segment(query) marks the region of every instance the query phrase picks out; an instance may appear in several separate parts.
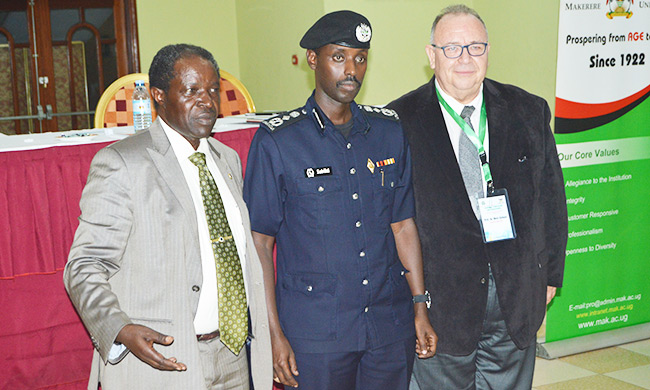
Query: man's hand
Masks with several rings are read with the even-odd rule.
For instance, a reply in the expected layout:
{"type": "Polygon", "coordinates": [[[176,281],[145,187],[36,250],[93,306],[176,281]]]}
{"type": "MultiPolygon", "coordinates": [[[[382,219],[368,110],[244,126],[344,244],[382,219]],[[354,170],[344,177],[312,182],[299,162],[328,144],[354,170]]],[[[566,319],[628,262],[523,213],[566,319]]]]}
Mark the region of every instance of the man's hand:
{"type": "Polygon", "coordinates": [[[557,288],[552,286],[547,286],[546,303],[546,305],[550,304],[550,303],[554,297],[555,297],[557,288]]]}
{"type": "Polygon", "coordinates": [[[297,387],[298,383],[294,377],[299,375],[296,362],[295,355],[289,343],[284,334],[271,336],[272,344],[273,362],[274,376],[274,380],[287,386],[297,387]]]}
{"type": "Polygon", "coordinates": [[[299,375],[296,362],[295,355],[281,328],[277,310],[275,290],[275,270],[273,258],[273,251],[275,244],[275,237],[253,231],[252,236],[262,265],[270,329],[273,359],[274,381],[284,384],[286,386],[297,387],[298,383],[294,377],[299,375]]]}
{"type": "MultiPolygon", "coordinates": [[[[417,311],[415,319],[416,337],[416,352],[421,359],[429,358],[435,355],[437,345],[438,337],[430,323],[426,311],[426,307],[422,310],[417,311]]],[[[425,303],[416,303],[415,306],[420,305],[425,306],[425,303]]]]}
{"type": "MultiPolygon", "coordinates": [[[[425,294],[421,247],[417,227],[413,217],[396,223],[391,223],[391,227],[400,260],[404,268],[410,271],[406,274],[406,278],[413,296],[425,294]]],[[[419,358],[429,358],[434,355],[437,347],[437,336],[429,321],[427,310],[426,303],[422,302],[414,303],[415,324],[416,332],[416,351],[419,358]]]]}
{"type": "Polygon", "coordinates": [[[121,329],[117,336],[116,341],[124,345],[138,358],[149,365],[159,370],[170,371],[185,371],[187,368],[185,364],[177,362],[177,359],[173,357],[169,358],[165,358],[162,354],[158,353],[153,347],[153,343],[164,345],[171,345],[174,340],[172,336],[167,336],[157,332],[154,330],[144,326],[133,324],[128,324],[121,329]]]}

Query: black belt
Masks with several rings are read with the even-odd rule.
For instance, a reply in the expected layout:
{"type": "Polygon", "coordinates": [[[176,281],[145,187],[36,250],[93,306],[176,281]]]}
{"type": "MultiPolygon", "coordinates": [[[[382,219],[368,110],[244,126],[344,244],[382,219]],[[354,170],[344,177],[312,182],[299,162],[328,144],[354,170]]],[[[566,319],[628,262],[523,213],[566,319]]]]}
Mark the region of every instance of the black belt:
{"type": "Polygon", "coordinates": [[[211,340],[220,336],[220,331],[218,330],[215,331],[210,333],[204,334],[200,334],[196,336],[198,341],[207,341],[211,340]]]}

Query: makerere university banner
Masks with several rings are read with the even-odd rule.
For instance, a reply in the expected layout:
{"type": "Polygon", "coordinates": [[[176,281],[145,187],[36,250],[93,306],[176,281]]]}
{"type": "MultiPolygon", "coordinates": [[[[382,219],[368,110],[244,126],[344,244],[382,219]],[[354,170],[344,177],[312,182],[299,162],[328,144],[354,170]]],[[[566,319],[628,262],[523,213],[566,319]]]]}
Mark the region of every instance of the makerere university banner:
{"type": "Polygon", "coordinates": [[[549,309],[546,326],[546,343],[650,322],[650,129],[650,0],[610,1],[562,1],[560,5],[555,124],[556,141],[564,175],[569,221],[569,234],[564,285],[549,309]]]}

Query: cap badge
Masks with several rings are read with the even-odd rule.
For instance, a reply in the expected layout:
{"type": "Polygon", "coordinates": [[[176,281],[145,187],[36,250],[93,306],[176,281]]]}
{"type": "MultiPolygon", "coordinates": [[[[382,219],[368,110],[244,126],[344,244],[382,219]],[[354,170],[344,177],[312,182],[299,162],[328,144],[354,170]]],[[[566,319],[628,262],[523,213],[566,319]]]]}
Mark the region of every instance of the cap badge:
{"type": "Polygon", "coordinates": [[[356,28],[356,37],[359,42],[365,43],[371,40],[371,30],[369,26],[364,23],[360,23],[356,28]]]}

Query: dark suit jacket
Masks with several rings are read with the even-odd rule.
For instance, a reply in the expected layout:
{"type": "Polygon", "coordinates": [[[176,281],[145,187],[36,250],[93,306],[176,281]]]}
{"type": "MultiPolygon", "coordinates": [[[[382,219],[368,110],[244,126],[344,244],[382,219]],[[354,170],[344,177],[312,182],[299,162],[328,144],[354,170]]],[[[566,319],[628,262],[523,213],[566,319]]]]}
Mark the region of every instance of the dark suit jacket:
{"type": "Polygon", "coordinates": [[[490,165],[495,187],[508,189],[517,239],[484,244],[479,223],[472,211],[436,94],[433,77],[430,82],[387,105],[398,112],[411,147],[416,205],[416,218],[422,245],[426,286],[432,297],[430,319],[439,337],[438,352],[456,355],[467,355],[475,349],[481,333],[487,298],[488,262],[492,267],[500,305],[510,336],[521,349],[531,344],[545,314],[546,285],[560,287],[562,283],[567,237],[567,213],[563,178],[550,125],[550,109],[545,101],[518,88],[486,79],[483,87],[488,119],[490,165]]]}

